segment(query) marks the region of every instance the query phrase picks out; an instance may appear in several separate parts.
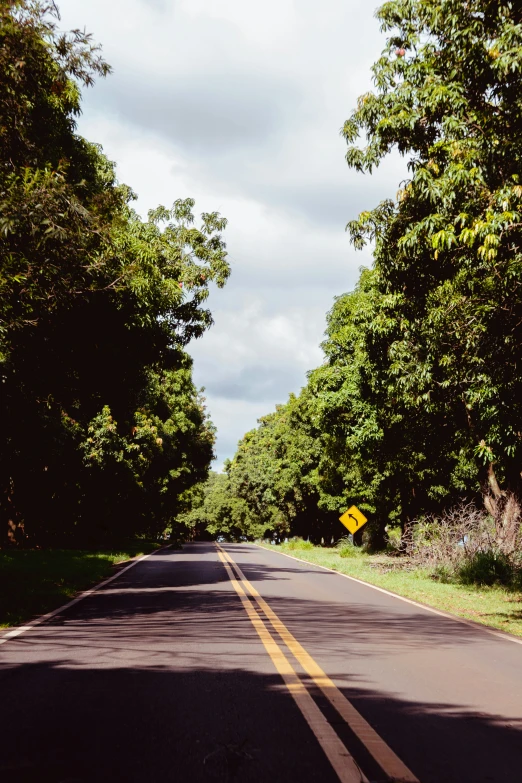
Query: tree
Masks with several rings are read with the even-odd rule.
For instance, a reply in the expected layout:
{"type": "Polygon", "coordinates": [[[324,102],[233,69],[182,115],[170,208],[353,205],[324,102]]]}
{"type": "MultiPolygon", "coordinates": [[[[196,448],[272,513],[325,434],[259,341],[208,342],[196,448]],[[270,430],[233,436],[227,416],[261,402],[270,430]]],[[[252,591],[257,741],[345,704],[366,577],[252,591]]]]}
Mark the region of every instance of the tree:
{"type": "Polygon", "coordinates": [[[326,340],[322,344],[326,359],[325,363],[310,374],[306,392],[312,396],[317,428],[321,433],[322,449],[320,467],[322,496],[319,503],[333,509],[344,510],[354,503],[369,515],[370,546],[377,549],[385,547],[385,527],[400,520],[406,538],[411,523],[419,514],[436,512],[444,505],[455,501],[461,492],[470,490],[468,465],[456,446],[451,422],[444,411],[427,414],[421,407],[409,405],[389,380],[390,363],[387,354],[390,330],[395,323],[388,296],[379,292],[377,271],[363,269],[356,290],[337,298],[327,318],[326,340]]]}
{"type": "Polygon", "coordinates": [[[347,163],[359,171],[371,171],[394,146],[408,158],[410,177],[399,193],[397,202],[386,202],[349,224],[355,245],[360,246],[369,238],[375,240],[375,266],[379,291],[386,298],[383,315],[388,321],[384,336],[377,338],[378,323],[372,331],[385,359],[382,375],[392,394],[431,421],[444,414],[459,454],[472,448],[487,505],[496,520],[498,545],[509,552],[520,519],[521,477],[522,389],[519,368],[522,357],[521,236],[522,186],[519,179],[522,150],[522,11],[518,4],[504,0],[397,0],[383,4],[377,14],[389,35],[387,47],[373,69],[376,92],[364,95],[342,131],[349,145],[347,163]],[[366,148],[355,145],[361,133],[367,134],[366,148]]]}
{"type": "Polygon", "coordinates": [[[338,526],[337,516],[328,507],[319,508],[320,495],[318,469],[321,451],[321,440],[311,418],[307,400],[302,394],[298,397],[292,394],[286,404],[276,406],[276,411],[261,418],[257,429],[252,430],[243,437],[229,468],[230,486],[232,493],[246,502],[251,510],[252,516],[278,539],[288,535],[296,535],[309,538],[318,542],[324,537],[331,537],[338,526]]]}
{"type": "Polygon", "coordinates": [[[194,226],[193,199],[177,200],[171,209],[159,207],[143,222],[131,207],[133,191],[117,182],[114,168],[99,148],[75,134],[75,116],[80,112],[80,88],[109,71],[89,36],[77,31],[65,36],[57,32],[55,5],[22,0],[0,3],[1,28],[0,145],[0,323],[2,444],[0,466],[1,510],[12,533],[21,523],[33,541],[67,535],[94,537],[125,528],[128,532],[162,529],[177,511],[179,495],[205,477],[212,458],[213,430],[191,378],[191,361],[183,349],[190,340],[201,335],[212,323],[211,313],[203,307],[211,281],[223,287],[230,272],[222,235],[227,221],[216,213],[203,214],[200,227],[194,226]]]}
{"type": "Polygon", "coordinates": [[[264,528],[258,524],[247,502],[232,492],[228,473],[218,473],[211,471],[206,481],[198,486],[192,494],[186,511],[178,517],[178,522],[188,528],[195,538],[224,536],[229,540],[240,540],[245,537],[256,538],[264,534],[264,528]]]}

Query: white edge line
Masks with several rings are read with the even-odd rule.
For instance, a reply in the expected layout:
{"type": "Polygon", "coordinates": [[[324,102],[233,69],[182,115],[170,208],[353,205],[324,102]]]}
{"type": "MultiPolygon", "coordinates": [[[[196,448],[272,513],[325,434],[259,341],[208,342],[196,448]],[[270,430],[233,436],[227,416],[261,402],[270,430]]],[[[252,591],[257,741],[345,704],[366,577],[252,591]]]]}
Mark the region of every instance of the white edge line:
{"type": "Polygon", "coordinates": [[[306,564],[311,565],[356,582],[370,588],[432,613],[483,631],[500,638],[517,644],[522,645],[522,638],[518,638],[508,633],[474,621],[465,619],[453,614],[436,609],[425,604],[421,603],[357,578],[328,567],[287,554],[259,544],[253,544],[253,545],[266,551],[270,551],[275,553],[306,564]]]}
{"type": "Polygon", "coordinates": [[[4,634],[0,639],[0,645],[1,645],[39,625],[57,615],[91,595],[120,576],[134,566],[158,552],[162,551],[170,546],[168,545],[142,556],[136,559],[113,575],[89,589],[81,593],[73,599],[65,604],[54,610],[38,617],[28,623],[13,629],[4,634]]]}

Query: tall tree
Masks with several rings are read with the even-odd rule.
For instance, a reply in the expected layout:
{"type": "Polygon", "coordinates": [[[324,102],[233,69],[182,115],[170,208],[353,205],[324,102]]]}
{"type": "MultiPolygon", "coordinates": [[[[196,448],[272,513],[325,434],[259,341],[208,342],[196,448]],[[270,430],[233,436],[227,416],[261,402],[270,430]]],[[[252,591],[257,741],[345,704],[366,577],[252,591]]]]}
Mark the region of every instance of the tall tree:
{"type": "Polygon", "coordinates": [[[318,542],[323,538],[330,538],[339,526],[336,512],[326,504],[321,504],[321,485],[318,470],[322,447],[321,436],[313,421],[309,398],[302,393],[299,397],[291,394],[286,404],[276,406],[275,412],[262,417],[257,428],[247,433],[240,442],[229,469],[231,493],[245,500],[249,506],[253,517],[277,538],[289,535],[308,537],[318,542]]]}
{"type": "Polygon", "coordinates": [[[218,473],[211,471],[206,481],[198,486],[186,497],[187,507],[177,518],[177,524],[188,528],[189,534],[197,538],[224,536],[229,540],[242,540],[247,537],[254,538],[262,536],[265,531],[265,527],[259,523],[246,500],[234,494],[231,488],[229,474],[230,462],[225,462],[225,473],[218,473]]]}
{"type": "Polygon", "coordinates": [[[326,340],[322,343],[327,361],[310,375],[306,392],[312,396],[317,425],[323,445],[319,469],[324,504],[342,510],[355,503],[368,513],[371,547],[384,547],[386,526],[400,520],[406,539],[411,522],[422,513],[434,512],[457,499],[460,492],[472,490],[469,474],[469,465],[455,441],[455,431],[445,410],[427,412],[404,397],[390,379],[390,360],[387,354],[389,342],[395,323],[389,297],[379,291],[377,271],[364,269],[355,291],[337,298],[327,318],[326,340]]]}
{"type": "Polygon", "coordinates": [[[398,398],[431,417],[443,414],[454,432],[457,451],[473,448],[482,481],[486,505],[496,520],[498,545],[509,551],[520,519],[522,435],[522,382],[519,369],[522,358],[522,272],[521,233],[522,185],[520,177],[522,154],[522,11],[518,3],[502,0],[396,0],[383,4],[377,15],[389,36],[386,49],[373,68],[376,91],[360,97],[357,109],[344,126],[348,164],[360,171],[371,171],[393,147],[408,158],[410,177],[401,190],[397,202],[385,202],[350,224],[353,239],[359,247],[369,238],[375,239],[375,263],[379,289],[388,299],[385,314],[389,324],[379,346],[386,358],[383,377],[398,398]],[[368,144],[361,149],[356,143],[363,132],[368,144]]]}
{"type": "Polygon", "coordinates": [[[205,476],[212,457],[213,431],[191,377],[191,362],[183,347],[212,324],[211,313],[203,306],[211,282],[223,287],[230,272],[222,235],[227,221],[216,213],[203,214],[199,228],[194,225],[193,199],[177,200],[171,209],[159,207],[143,222],[131,207],[132,191],[116,181],[114,168],[99,148],[77,135],[74,121],[80,110],[80,88],[110,71],[89,36],[79,32],[59,34],[55,5],[26,0],[0,1],[0,288],[1,418],[3,422],[0,465],[1,511],[12,532],[22,522],[33,540],[82,532],[83,536],[124,526],[130,531],[165,525],[176,511],[178,495],[205,476]]]}

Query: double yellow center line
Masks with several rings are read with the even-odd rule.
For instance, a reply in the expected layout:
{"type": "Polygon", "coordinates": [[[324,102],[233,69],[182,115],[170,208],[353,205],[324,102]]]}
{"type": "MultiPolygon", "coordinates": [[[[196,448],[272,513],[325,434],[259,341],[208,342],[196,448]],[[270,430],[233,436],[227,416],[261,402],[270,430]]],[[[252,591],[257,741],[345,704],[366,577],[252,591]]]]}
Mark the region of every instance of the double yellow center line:
{"type": "Polygon", "coordinates": [[[216,544],[219,556],[250,620],[257,632],[267,652],[297,705],[314,734],[335,771],[341,783],[368,783],[368,779],[357,764],[312,697],[307,687],[292,665],[286,654],[272,635],[258,611],[262,612],[284,644],[310,678],[312,684],[322,692],[349,728],[358,738],[390,780],[402,783],[419,783],[419,781],[341,692],[316,662],[295,638],[276,614],[246,578],[238,565],[222,547],[216,544]]]}

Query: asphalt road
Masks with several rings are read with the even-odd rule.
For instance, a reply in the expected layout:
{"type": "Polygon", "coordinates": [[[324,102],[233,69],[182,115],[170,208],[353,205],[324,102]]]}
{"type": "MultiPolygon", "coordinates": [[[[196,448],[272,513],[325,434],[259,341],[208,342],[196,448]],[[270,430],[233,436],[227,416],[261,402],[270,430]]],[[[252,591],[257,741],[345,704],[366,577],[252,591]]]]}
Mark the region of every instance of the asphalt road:
{"type": "Polygon", "coordinates": [[[218,781],[238,783],[339,783],[344,773],[335,770],[335,757],[346,765],[346,781],[360,767],[359,780],[388,781],[394,764],[422,783],[509,783],[522,780],[522,645],[434,613],[335,574],[250,545],[225,545],[223,555],[213,543],[187,545],[182,552],[163,550],[130,569],[113,582],[57,616],[0,646],[0,783],[143,783],[218,781]]]}

